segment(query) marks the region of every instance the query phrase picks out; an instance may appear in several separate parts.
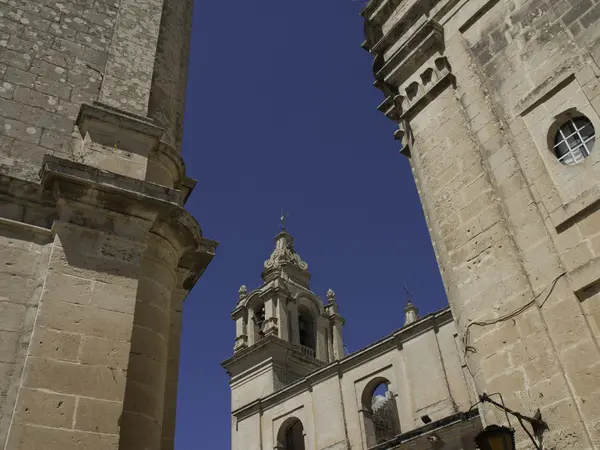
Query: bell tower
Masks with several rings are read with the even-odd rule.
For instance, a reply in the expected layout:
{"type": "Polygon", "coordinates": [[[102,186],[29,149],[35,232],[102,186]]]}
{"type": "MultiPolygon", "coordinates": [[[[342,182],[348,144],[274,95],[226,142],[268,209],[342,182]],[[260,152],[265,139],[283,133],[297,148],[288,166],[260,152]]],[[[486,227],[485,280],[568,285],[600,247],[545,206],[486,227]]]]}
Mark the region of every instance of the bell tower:
{"type": "Polygon", "coordinates": [[[282,231],[275,237],[275,248],[264,264],[262,275],[263,285],[250,292],[244,285],[240,289],[237,304],[231,316],[236,323],[234,355],[221,364],[231,376],[232,402],[233,410],[277,391],[323,366],[344,356],[344,348],[342,340],[342,328],[344,321],[340,315],[334,292],[330,289],[327,294],[327,305],[309,288],[310,276],[307,265],[295,250],[293,237],[282,227],[282,231]]]}

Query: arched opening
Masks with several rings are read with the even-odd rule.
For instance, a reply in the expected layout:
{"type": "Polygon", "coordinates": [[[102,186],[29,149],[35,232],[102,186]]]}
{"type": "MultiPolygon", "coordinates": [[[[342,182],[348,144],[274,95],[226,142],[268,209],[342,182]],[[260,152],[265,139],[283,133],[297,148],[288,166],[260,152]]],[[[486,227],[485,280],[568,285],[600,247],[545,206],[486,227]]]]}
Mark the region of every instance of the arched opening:
{"type": "Polygon", "coordinates": [[[253,321],[254,323],[254,329],[255,343],[264,338],[265,309],[264,303],[254,309],[253,321]]]}
{"type": "Polygon", "coordinates": [[[363,407],[362,412],[365,427],[367,448],[369,448],[389,440],[393,438],[401,433],[397,404],[394,395],[390,389],[390,384],[388,380],[381,378],[370,381],[363,393],[362,402],[363,407]]]}
{"type": "Polygon", "coordinates": [[[304,435],[304,431],[302,423],[298,418],[292,418],[285,421],[281,427],[278,435],[277,450],[305,450],[304,435]]]}
{"type": "Polygon", "coordinates": [[[316,339],[314,325],[314,320],[309,310],[306,307],[302,306],[298,310],[298,321],[299,337],[299,341],[301,345],[310,349],[314,351],[316,348],[316,339]]]}

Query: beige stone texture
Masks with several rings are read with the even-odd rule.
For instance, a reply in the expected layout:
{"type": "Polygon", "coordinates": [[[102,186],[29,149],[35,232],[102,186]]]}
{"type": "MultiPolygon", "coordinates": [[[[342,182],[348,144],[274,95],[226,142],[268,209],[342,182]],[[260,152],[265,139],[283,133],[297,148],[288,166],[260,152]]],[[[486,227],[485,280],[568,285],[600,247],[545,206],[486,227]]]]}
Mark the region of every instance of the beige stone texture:
{"type": "Polygon", "coordinates": [[[192,0],[150,0],[111,2],[26,2],[0,2],[0,16],[5,37],[0,56],[4,86],[0,117],[6,124],[0,137],[0,447],[4,450],[160,450],[173,448],[175,428],[178,352],[183,301],[213,257],[217,243],[204,238],[198,223],[183,208],[196,182],[188,177],[180,154],[192,8],[192,0]],[[163,432],[163,415],[169,419],[163,432]]]}
{"type": "MultiPolygon", "coordinates": [[[[598,102],[600,69],[598,57],[600,9],[592,2],[574,2],[494,0],[445,1],[434,4],[372,0],[363,11],[366,22],[366,47],[375,57],[374,74],[386,97],[397,95],[402,99],[386,115],[400,125],[399,136],[409,158],[462,345],[472,347],[465,360],[473,375],[476,392],[501,392],[516,409],[531,414],[539,407],[550,428],[543,438],[544,448],[598,448],[597,411],[600,407],[600,393],[596,390],[599,367],[597,287],[600,283],[600,269],[597,262],[600,227],[598,218],[600,153],[596,147],[581,163],[568,166],[558,161],[553,149],[555,132],[569,117],[586,116],[597,132],[600,128],[598,102]],[[425,75],[432,69],[438,84],[427,84],[425,75]],[[421,28],[415,25],[415,17],[424,17],[421,28]],[[417,31],[428,26],[434,31],[429,34],[417,31]]],[[[503,422],[503,418],[483,407],[484,424],[503,422]]],[[[527,435],[518,433],[519,446],[526,446],[527,435]]]]}

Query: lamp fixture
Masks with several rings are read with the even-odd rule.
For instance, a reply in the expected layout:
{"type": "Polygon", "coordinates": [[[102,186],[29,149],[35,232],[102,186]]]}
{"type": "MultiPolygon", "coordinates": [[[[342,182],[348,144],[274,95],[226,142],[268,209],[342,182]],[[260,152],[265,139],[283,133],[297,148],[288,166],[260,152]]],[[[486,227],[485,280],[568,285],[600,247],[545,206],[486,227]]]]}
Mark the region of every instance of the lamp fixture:
{"type": "Polygon", "coordinates": [[[475,442],[478,448],[482,450],[515,450],[516,447],[513,429],[507,427],[495,425],[491,425],[487,427],[475,437],[475,442]]]}
{"type": "Polygon", "coordinates": [[[488,394],[484,393],[479,396],[480,401],[477,403],[489,403],[505,412],[509,427],[495,425],[491,425],[487,427],[479,434],[475,437],[475,441],[478,447],[483,450],[515,450],[514,431],[510,425],[509,414],[517,418],[522,427],[529,437],[537,450],[542,450],[531,433],[525,426],[523,422],[526,421],[531,425],[534,435],[538,437],[546,430],[548,429],[548,425],[541,419],[541,414],[539,408],[532,418],[505,407],[501,394],[488,394]],[[500,395],[501,404],[491,399],[489,395],[500,395]]]}

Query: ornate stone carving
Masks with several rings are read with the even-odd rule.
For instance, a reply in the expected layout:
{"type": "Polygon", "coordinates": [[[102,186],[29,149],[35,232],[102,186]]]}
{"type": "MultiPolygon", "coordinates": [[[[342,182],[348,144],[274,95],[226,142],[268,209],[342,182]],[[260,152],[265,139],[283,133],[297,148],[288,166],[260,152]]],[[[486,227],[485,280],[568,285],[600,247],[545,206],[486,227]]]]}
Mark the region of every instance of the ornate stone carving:
{"type": "Polygon", "coordinates": [[[244,285],[242,285],[239,289],[239,298],[241,299],[246,297],[248,293],[248,290],[246,286],[244,285]]]}
{"type": "Polygon", "coordinates": [[[264,269],[272,269],[281,267],[287,264],[294,265],[305,271],[308,270],[308,266],[306,262],[304,262],[296,252],[293,246],[293,237],[285,231],[283,231],[277,235],[275,248],[270,257],[264,264],[264,269]]]}
{"type": "Polygon", "coordinates": [[[327,293],[327,296],[329,303],[334,303],[335,301],[335,292],[331,289],[329,289],[327,293]]]}

